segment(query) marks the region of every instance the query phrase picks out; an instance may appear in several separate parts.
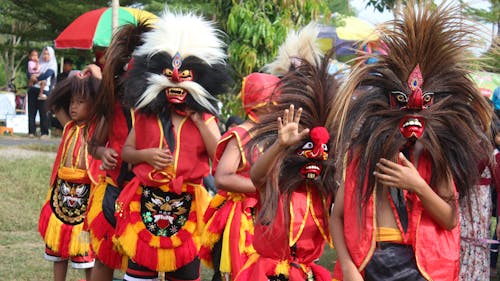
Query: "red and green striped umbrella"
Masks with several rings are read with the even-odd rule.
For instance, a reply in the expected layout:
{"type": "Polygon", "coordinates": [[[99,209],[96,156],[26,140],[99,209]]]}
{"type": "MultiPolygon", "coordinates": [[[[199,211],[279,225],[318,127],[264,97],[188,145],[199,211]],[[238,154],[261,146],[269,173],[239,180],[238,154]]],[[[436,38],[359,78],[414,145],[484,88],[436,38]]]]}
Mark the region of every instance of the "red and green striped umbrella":
{"type": "MultiPolygon", "coordinates": [[[[67,48],[86,49],[90,49],[94,46],[107,47],[110,43],[112,35],[112,9],[109,7],[88,11],[77,18],[61,32],[55,40],[55,48],[62,49],[67,48]]],[[[143,10],[125,7],[119,7],[118,12],[118,24],[119,26],[131,23],[136,25],[138,21],[147,20],[152,20],[157,19],[155,15],[149,12],[143,10]]]]}

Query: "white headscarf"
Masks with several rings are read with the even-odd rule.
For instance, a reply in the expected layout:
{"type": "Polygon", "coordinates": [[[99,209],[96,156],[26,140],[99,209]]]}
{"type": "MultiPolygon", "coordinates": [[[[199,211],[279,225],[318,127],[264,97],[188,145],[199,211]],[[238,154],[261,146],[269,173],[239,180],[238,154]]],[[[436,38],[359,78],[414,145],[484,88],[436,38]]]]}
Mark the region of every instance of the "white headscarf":
{"type": "Polygon", "coordinates": [[[57,61],[55,55],[54,49],[50,46],[46,46],[42,51],[42,55],[40,61],[40,74],[41,74],[45,73],[48,69],[52,69],[54,72],[54,78],[58,77],[57,76],[57,61]],[[48,50],[50,57],[50,58],[48,62],[43,59],[43,51],[48,50]]]}

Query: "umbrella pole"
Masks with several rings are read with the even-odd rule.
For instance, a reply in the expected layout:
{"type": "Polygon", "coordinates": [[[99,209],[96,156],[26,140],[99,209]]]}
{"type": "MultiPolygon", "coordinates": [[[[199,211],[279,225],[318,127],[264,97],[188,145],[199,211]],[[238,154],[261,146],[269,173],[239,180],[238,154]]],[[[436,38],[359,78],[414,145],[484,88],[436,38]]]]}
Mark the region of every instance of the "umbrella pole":
{"type": "Polygon", "coordinates": [[[112,0],[112,26],[113,34],[118,26],[118,16],[119,0],[112,0]]]}

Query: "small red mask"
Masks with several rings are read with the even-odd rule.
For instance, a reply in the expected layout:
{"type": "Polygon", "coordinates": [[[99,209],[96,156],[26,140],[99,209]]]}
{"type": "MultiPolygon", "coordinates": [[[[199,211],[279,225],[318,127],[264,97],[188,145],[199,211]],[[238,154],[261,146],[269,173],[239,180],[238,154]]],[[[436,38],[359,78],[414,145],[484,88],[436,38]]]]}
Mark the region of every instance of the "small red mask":
{"type": "Polygon", "coordinates": [[[300,169],[300,172],[303,177],[307,179],[316,179],[320,174],[322,170],[322,164],[321,162],[328,159],[328,142],[330,137],[328,131],[323,127],[314,127],[310,132],[310,136],[311,140],[306,142],[302,147],[302,148],[297,151],[297,155],[302,156],[312,161],[309,162],[300,169]]]}

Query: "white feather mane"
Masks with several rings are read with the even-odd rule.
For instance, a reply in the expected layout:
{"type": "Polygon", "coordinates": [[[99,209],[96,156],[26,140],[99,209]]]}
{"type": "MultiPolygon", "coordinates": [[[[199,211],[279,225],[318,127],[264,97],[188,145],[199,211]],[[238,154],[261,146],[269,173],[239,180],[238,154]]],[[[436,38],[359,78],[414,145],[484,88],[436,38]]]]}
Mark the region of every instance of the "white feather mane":
{"type": "Polygon", "coordinates": [[[162,15],[154,25],[153,30],[144,34],[143,37],[145,43],[135,50],[134,55],[142,56],[145,55],[151,56],[160,52],[166,52],[173,57],[178,51],[183,60],[190,56],[194,56],[204,61],[209,65],[218,64],[224,64],[227,56],[224,50],[225,44],[220,38],[225,34],[214,27],[214,23],[206,20],[199,16],[189,13],[184,14],[180,13],[171,12],[166,8],[162,15]]]}
{"type": "Polygon", "coordinates": [[[314,22],[311,22],[299,31],[293,30],[289,32],[285,41],[280,47],[278,51],[278,55],[275,60],[264,67],[263,70],[268,73],[279,76],[287,74],[294,59],[298,59],[305,60],[314,65],[318,61],[319,61],[323,54],[317,42],[317,37],[320,31],[318,24],[314,22]]]}

